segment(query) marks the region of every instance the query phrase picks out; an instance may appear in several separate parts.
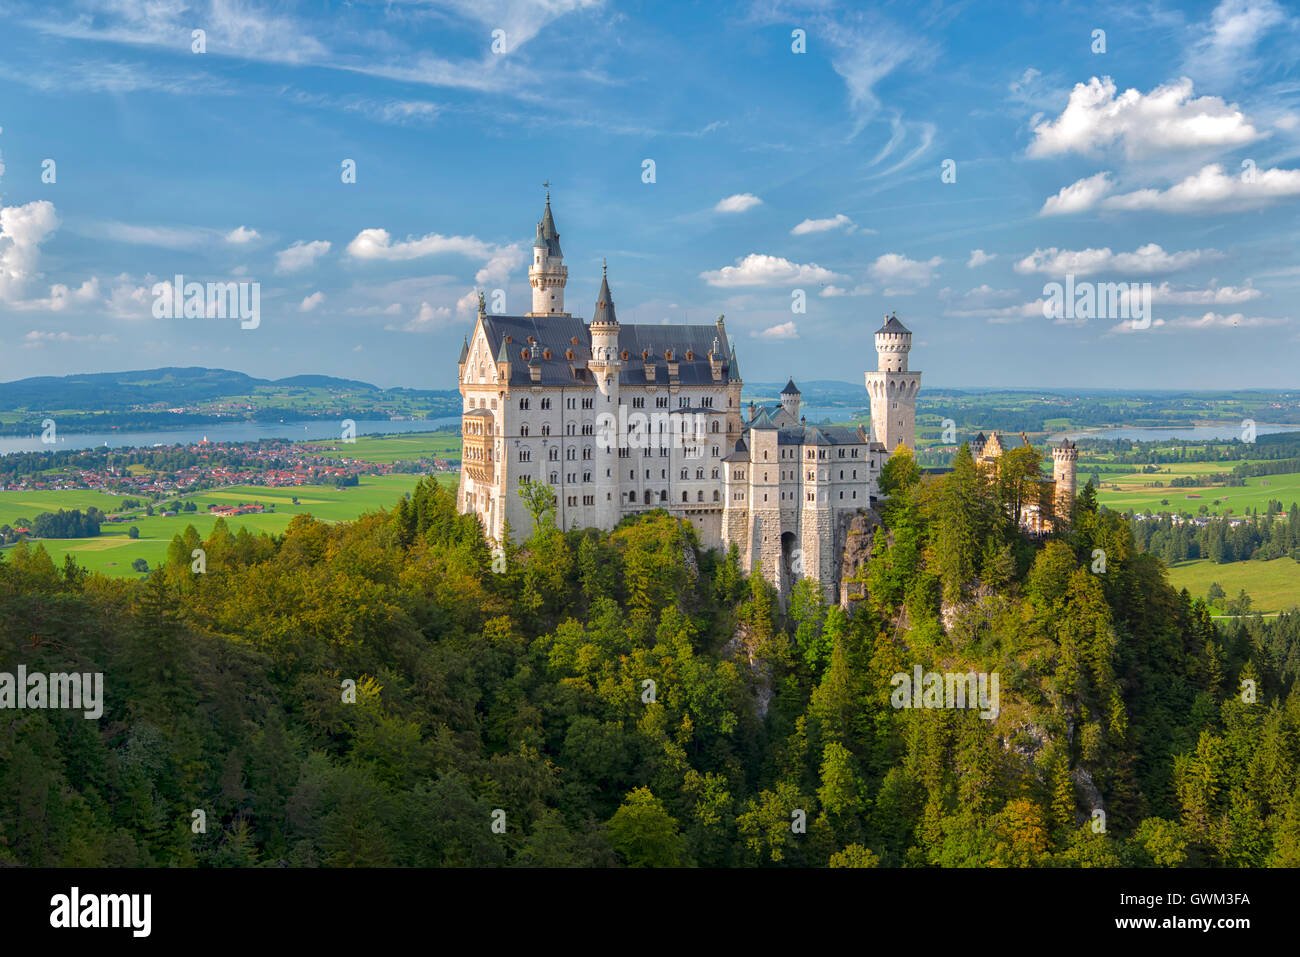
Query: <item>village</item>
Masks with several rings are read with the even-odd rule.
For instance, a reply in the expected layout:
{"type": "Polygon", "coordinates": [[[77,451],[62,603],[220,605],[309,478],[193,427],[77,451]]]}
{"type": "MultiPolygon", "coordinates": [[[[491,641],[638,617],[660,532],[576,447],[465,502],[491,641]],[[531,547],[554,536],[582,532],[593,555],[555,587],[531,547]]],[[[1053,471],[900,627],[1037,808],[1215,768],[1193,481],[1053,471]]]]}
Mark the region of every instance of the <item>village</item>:
{"type": "MultiPolygon", "coordinates": [[[[109,464],[77,467],[78,458],[102,462],[105,450],[91,448],[71,455],[71,464],[57,472],[48,471],[12,477],[0,474],[0,491],[36,491],[89,490],[154,498],[238,485],[253,485],[279,488],[315,485],[355,485],[360,475],[383,475],[405,470],[399,465],[366,461],[345,456],[324,454],[339,451],[339,446],[275,441],[252,443],[212,443],[205,440],[195,443],[165,447],[113,449],[109,456],[109,464]],[[130,463],[126,459],[153,454],[184,456],[196,462],[173,469],[130,463]],[[121,457],[120,465],[111,460],[121,457]]],[[[459,463],[453,460],[433,459],[433,469],[455,468],[459,463]]]]}

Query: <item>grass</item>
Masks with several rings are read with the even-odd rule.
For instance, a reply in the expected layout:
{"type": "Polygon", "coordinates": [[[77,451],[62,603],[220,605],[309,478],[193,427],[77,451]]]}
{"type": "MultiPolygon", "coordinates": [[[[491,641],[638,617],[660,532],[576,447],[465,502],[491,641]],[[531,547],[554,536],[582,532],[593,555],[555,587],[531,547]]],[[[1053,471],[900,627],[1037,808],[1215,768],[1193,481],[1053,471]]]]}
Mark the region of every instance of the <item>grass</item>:
{"type": "MultiPolygon", "coordinates": [[[[296,514],[310,514],[321,521],[349,521],[367,512],[392,508],[402,495],[413,490],[423,474],[393,474],[381,476],[364,476],[356,487],[308,486],[293,488],[270,488],[254,486],[239,486],[179,497],[195,501],[198,512],[181,512],[172,517],[138,515],[118,524],[102,524],[100,537],[85,539],[38,539],[57,565],[61,565],[66,554],[72,554],[80,566],[112,576],[134,576],[131,566],[135,559],[144,558],[152,569],[164,559],[171,539],[192,524],[203,539],[208,537],[217,519],[206,512],[208,504],[262,503],[269,511],[225,519],[232,535],[245,526],[252,533],[282,534],[296,514]],[[132,527],[138,528],[139,538],[131,540],[127,531],[132,527]]],[[[28,502],[37,503],[28,509],[32,513],[79,506],[67,504],[50,505],[56,496],[62,501],[75,492],[22,492],[28,502]]],[[[454,472],[432,476],[445,484],[459,481],[454,472]]]]}
{"type": "Polygon", "coordinates": [[[334,440],[309,443],[310,447],[318,450],[321,455],[345,457],[378,464],[390,464],[400,461],[416,462],[423,458],[458,458],[461,451],[461,436],[451,432],[431,432],[409,433],[384,436],[360,436],[353,444],[334,440]]]}
{"type": "MultiPolygon", "coordinates": [[[[1282,501],[1284,508],[1289,508],[1292,502],[1300,502],[1300,472],[1246,478],[1244,486],[1205,485],[1201,486],[1170,488],[1167,483],[1174,477],[1229,472],[1235,463],[1178,463],[1167,466],[1169,472],[1143,474],[1101,475],[1102,484],[1098,496],[1099,503],[1117,511],[1191,512],[1196,515],[1203,504],[1213,514],[1244,515],[1247,508],[1265,510],[1270,499],[1282,501]],[[1166,483],[1164,488],[1149,487],[1154,480],[1166,483]],[[1187,498],[1195,494],[1200,498],[1187,498]]],[[[1086,482],[1090,474],[1087,466],[1081,463],[1077,472],[1080,485],[1086,482]]]]}
{"type": "Polygon", "coordinates": [[[92,506],[106,512],[117,511],[126,497],[88,490],[38,490],[34,491],[0,491],[0,524],[13,525],[17,518],[34,519],[37,513],[77,509],[85,510],[92,506]]]}
{"type": "Polygon", "coordinates": [[[1252,611],[1275,612],[1300,607],[1300,564],[1288,557],[1265,561],[1246,561],[1223,564],[1212,563],[1206,558],[1177,563],[1169,569],[1170,582],[1177,589],[1186,588],[1193,598],[1205,598],[1212,582],[1218,582],[1229,598],[1235,598],[1243,588],[1252,599],[1252,611]]]}

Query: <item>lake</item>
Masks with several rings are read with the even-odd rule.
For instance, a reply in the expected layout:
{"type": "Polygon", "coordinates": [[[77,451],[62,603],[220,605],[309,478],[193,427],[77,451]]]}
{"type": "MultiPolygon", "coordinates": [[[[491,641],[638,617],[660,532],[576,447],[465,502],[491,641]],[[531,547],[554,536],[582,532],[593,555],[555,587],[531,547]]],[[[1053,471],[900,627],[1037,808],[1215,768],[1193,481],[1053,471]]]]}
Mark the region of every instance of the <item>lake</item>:
{"type": "MultiPolygon", "coordinates": [[[[16,452],[32,452],[97,448],[150,447],[156,445],[194,444],[206,438],[213,443],[254,441],[261,439],[281,438],[295,441],[333,439],[341,437],[341,420],[321,419],[283,422],[238,422],[156,431],[56,434],[57,442],[53,445],[43,443],[39,434],[28,437],[0,437],[0,455],[16,452]]],[[[355,420],[357,436],[431,431],[443,425],[460,425],[461,415],[418,420],[355,420]]]]}
{"type": "MultiPolygon", "coordinates": [[[[1103,429],[1068,431],[1051,435],[1047,441],[1056,442],[1064,438],[1072,440],[1087,439],[1144,441],[1145,442],[1172,439],[1201,440],[1229,440],[1242,438],[1242,428],[1240,422],[1215,425],[1207,425],[1179,428],[1147,428],[1119,427],[1103,429]]],[[[1256,425],[1256,435],[1300,431],[1300,425],[1278,425],[1261,423],[1256,425]]]]}

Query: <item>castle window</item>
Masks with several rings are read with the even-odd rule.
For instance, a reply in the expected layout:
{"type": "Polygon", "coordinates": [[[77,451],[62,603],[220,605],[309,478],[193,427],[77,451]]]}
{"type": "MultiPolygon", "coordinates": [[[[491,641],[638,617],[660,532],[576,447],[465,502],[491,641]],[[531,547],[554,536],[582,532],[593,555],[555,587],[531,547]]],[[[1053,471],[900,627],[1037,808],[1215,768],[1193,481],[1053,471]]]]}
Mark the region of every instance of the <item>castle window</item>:
{"type": "Polygon", "coordinates": [[[566,459],[571,461],[576,458],[576,451],[573,447],[566,450],[566,459]]]}
{"type": "Polygon", "coordinates": [[[704,494],[702,490],[697,492],[697,502],[704,502],[704,494]]]}
{"type": "Polygon", "coordinates": [[[527,437],[529,434],[529,426],[526,424],[522,424],[520,428],[521,430],[520,432],[521,436],[527,437]]]}
{"type": "Polygon", "coordinates": [[[688,502],[688,494],[685,490],[682,493],[682,502],[684,503],[688,502]]]}
{"type": "Polygon", "coordinates": [[[636,500],[636,491],[631,491],[627,494],[629,494],[629,502],[635,504],[636,500]]]}
{"type": "Polygon", "coordinates": [[[712,471],[712,479],[719,479],[719,469],[715,468],[712,471]]]}
{"type": "MultiPolygon", "coordinates": [[[[712,498],[714,502],[720,502],[720,493],[718,490],[714,490],[712,494],[712,498]]],[[[716,473],[714,477],[716,478],[716,473]]]]}
{"type": "Polygon", "coordinates": [[[688,477],[688,469],[681,469],[680,474],[680,478],[685,481],[688,477]]]}
{"type": "Polygon", "coordinates": [[[637,409],[644,408],[645,401],[643,397],[634,397],[632,403],[632,408],[637,409]]]}
{"type": "Polygon", "coordinates": [[[541,435],[545,436],[549,436],[551,433],[550,424],[543,424],[541,427],[541,435]]]}
{"type": "MultiPolygon", "coordinates": [[[[667,490],[661,490],[660,495],[660,502],[667,503],[668,501],[668,495],[667,490]]],[[[649,494],[647,491],[647,497],[649,494]]]]}
{"type": "Polygon", "coordinates": [[[583,398],[581,408],[591,410],[594,406],[594,400],[591,398],[583,398]]]}
{"type": "Polygon", "coordinates": [[[540,408],[544,410],[550,410],[552,406],[550,397],[546,397],[541,399],[540,408]]]}
{"type": "Polygon", "coordinates": [[[550,461],[558,461],[559,453],[559,448],[550,448],[548,457],[550,461]]]}
{"type": "Polygon", "coordinates": [[[704,479],[704,470],[700,467],[696,472],[696,479],[704,479]]]}

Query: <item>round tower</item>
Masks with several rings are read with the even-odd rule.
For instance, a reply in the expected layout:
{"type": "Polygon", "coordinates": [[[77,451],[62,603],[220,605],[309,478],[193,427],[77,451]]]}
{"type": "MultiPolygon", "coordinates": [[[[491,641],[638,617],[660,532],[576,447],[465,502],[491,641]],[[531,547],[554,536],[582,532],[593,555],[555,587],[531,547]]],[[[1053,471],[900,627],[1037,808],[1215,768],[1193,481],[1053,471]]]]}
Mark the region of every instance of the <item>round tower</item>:
{"type": "Polygon", "coordinates": [[[529,268],[529,278],[532,291],[532,310],[530,316],[566,315],[564,304],[564,292],[567,281],[567,267],[563,265],[563,257],[550,205],[550,198],[548,189],[543,218],[538,224],[533,250],[534,259],[529,268]]]}
{"type": "Polygon", "coordinates": [[[915,406],[922,373],[908,370],[908,355],[910,351],[912,334],[898,319],[896,315],[888,316],[874,337],[878,360],[877,370],[866,372],[866,384],[871,402],[873,440],[880,443],[891,453],[901,444],[915,449],[915,406]]]}
{"type": "Polygon", "coordinates": [[[797,424],[799,417],[799,411],[801,399],[801,394],[791,378],[780,394],[780,401],[783,409],[793,420],[797,424]]]}
{"type": "Polygon", "coordinates": [[[1074,504],[1076,493],[1076,472],[1078,456],[1077,446],[1067,439],[1052,448],[1055,510],[1058,521],[1067,524],[1072,521],[1074,504]]]}
{"type": "Polygon", "coordinates": [[[607,269],[603,264],[601,285],[589,329],[591,340],[591,358],[587,364],[597,390],[596,409],[597,416],[607,415],[620,424],[616,439],[612,435],[597,444],[595,451],[596,463],[593,477],[595,481],[595,521],[600,527],[611,528],[617,523],[621,504],[620,470],[618,466],[618,450],[626,445],[626,437],[622,432],[619,404],[619,379],[622,366],[619,338],[620,329],[607,279],[607,269]]]}

